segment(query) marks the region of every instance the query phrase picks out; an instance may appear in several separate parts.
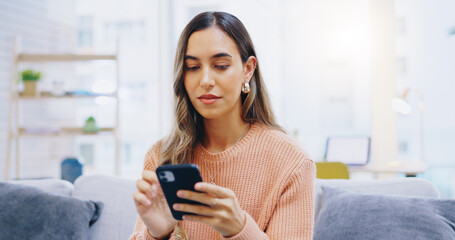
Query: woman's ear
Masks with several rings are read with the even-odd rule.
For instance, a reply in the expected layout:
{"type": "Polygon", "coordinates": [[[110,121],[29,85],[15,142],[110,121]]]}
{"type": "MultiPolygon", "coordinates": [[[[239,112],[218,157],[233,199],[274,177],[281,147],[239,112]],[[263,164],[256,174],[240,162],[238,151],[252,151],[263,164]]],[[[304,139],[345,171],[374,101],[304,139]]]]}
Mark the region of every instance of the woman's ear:
{"type": "Polygon", "coordinates": [[[244,65],[244,83],[249,83],[256,69],[257,64],[257,60],[255,56],[250,56],[244,65]]]}

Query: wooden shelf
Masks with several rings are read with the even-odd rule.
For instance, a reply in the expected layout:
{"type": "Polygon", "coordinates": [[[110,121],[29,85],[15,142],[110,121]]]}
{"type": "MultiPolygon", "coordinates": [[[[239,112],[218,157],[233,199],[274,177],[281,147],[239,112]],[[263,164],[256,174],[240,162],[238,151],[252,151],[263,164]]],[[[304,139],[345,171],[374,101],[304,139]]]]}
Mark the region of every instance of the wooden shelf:
{"type": "Polygon", "coordinates": [[[93,135],[103,135],[115,133],[116,129],[114,128],[101,128],[100,127],[99,132],[90,133],[84,132],[82,128],[68,127],[64,128],[48,129],[37,129],[29,128],[31,129],[24,128],[20,128],[18,129],[18,133],[13,136],[16,137],[49,137],[56,136],[54,137],[61,136],[70,136],[93,135]]]}
{"type": "Polygon", "coordinates": [[[92,93],[86,93],[88,94],[82,93],[78,93],[68,92],[61,96],[58,96],[54,95],[50,92],[41,92],[37,94],[39,95],[33,96],[29,96],[25,95],[21,92],[17,94],[20,99],[40,99],[59,98],[87,98],[106,97],[117,97],[115,93],[104,94],[92,93]]]}
{"type": "Polygon", "coordinates": [[[21,179],[21,149],[20,138],[25,137],[37,137],[35,138],[54,137],[97,136],[108,136],[113,137],[115,144],[114,150],[115,154],[115,174],[120,174],[120,165],[119,150],[120,146],[119,133],[119,106],[118,89],[120,85],[119,64],[117,54],[41,54],[37,54],[19,53],[20,40],[18,36],[14,37],[12,69],[9,99],[8,140],[5,153],[6,157],[4,171],[5,180],[9,180],[12,152],[12,146],[14,146],[15,152],[15,162],[14,166],[15,170],[15,178],[21,179]],[[117,87],[113,93],[101,94],[95,93],[88,91],[80,91],[66,92],[61,96],[56,96],[49,92],[42,92],[35,96],[24,96],[17,88],[17,73],[22,62],[66,62],[89,61],[95,61],[98,60],[105,60],[114,61],[116,78],[110,80],[115,81],[117,87]],[[43,127],[39,126],[35,128],[20,128],[20,121],[22,113],[21,104],[25,101],[40,101],[44,99],[85,98],[94,98],[98,97],[108,97],[116,99],[114,108],[115,112],[115,125],[110,128],[100,128],[98,133],[85,133],[82,128],[78,127],[55,128],[50,124],[43,123],[43,127]]]}
{"type": "Polygon", "coordinates": [[[21,62],[42,62],[57,61],[55,62],[64,61],[80,61],[103,60],[117,60],[117,56],[115,55],[91,55],[71,54],[18,54],[17,56],[17,60],[21,62]]]}

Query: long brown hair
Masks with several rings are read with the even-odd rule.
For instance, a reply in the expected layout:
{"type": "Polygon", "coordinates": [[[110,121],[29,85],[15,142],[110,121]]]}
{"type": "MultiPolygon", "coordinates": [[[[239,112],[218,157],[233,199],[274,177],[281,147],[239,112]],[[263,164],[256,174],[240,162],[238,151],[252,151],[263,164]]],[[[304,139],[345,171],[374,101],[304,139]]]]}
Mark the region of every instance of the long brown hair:
{"type": "MultiPolygon", "coordinates": [[[[185,28],[180,36],[175,58],[174,71],[174,90],[175,118],[173,128],[171,134],[164,140],[161,157],[158,165],[169,164],[189,163],[191,161],[192,151],[204,135],[203,117],[196,111],[189,98],[184,85],[184,76],[185,72],[184,59],[187,49],[188,40],[194,32],[206,29],[212,27],[216,27],[224,32],[233,39],[240,53],[242,62],[245,64],[249,57],[253,56],[257,58],[252,41],[246,29],[240,20],[231,14],[223,12],[204,12],[193,18],[185,28]]],[[[259,63],[250,81],[250,92],[247,94],[241,94],[242,106],[242,118],[245,122],[254,123],[258,122],[276,129],[283,130],[276,122],[271,107],[269,98],[261,76],[259,63]]]]}

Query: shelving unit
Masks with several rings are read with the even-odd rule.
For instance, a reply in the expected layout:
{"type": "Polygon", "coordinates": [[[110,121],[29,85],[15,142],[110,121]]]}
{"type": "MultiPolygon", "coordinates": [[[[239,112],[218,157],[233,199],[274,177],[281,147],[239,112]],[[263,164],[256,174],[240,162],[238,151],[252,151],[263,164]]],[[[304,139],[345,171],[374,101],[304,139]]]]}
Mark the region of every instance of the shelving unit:
{"type": "Polygon", "coordinates": [[[51,129],[53,128],[43,129],[30,129],[28,130],[24,128],[19,128],[17,133],[11,136],[14,138],[17,137],[41,137],[62,136],[68,136],[91,135],[101,135],[110,134],[114,133],[116,129],[114,128],[99,128],[99,132],[95,133],[88,133],[84,132],[82,128],[74,128],[64,127],[66,128],[51,129]]]}
{"type": "Polygon", "coordinates": [[[103,96],[108,97],[116,97],[116,94],[88,94],[76,93],[68,92],[66,93],[62,96],[56,96],[49,92],[40,92],[40,94],[35,96],[31,96],[23,95],[22,93],[18,93],[19,98],[24,99],[41,99],[60,98],[94,98],[103,96]]]}
{"type": "Polygon", "coordinates": [[[9,180],[9,174],[11,162],[11,143],[15,140],[15,177],[20,180],[21,176],[20,145],[20,139],[24,137],[36,137],[40,138],[47,137],[66,137],[88,135],[98,136],[111,135],[115,138],[115,174],[119,175],[119,106],[118,89],[120,85],[119,74],[119,69],[118,54],[108,55],[89,55],[67,54],[27,54],[18,52],[19,40],[16,36],[14,41],[12,71],[11,72],[10,94],[9,109],[8,134],[6,154],[5,173],[5,180],[9,180]],[[86,92],[69,92],[65,93],[61,96],[55,96],[48,92],[43,92],[39,93],[35,96],[24,96],[17,90],[16,77],[20,62],[69,62],[92,61],[98,60],[110,60],[115,62],[116,82],[117,86],[114,92],[109,94],[102,94],[86,92]],[[20,104],[22,100],[33,101],[40,101],[46,99],[81,98],[95,98],[100,96],[113,98],[116,100],[115,111],[115,123],[114,127],[108,128],[100,128],[98,133],[85,133],[82,128],[75,127],[55,128],[50,128],[47,126],[37,129],[26,129],[20,126],[20,104]],[[13,117],[13,107],[16,110],[13,117]]]}

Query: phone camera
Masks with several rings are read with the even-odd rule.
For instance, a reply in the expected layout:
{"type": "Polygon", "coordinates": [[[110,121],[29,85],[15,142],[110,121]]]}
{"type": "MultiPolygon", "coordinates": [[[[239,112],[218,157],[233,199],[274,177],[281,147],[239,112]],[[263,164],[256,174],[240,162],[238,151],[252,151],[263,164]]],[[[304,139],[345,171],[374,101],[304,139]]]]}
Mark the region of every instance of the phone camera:
{"type": "Polygon", "coordinates": [[[161,181],[166,182],[173,182],[175,181],[175,177],[173,173],[170,171],[162,171],[164,172],[159,172],[158,176],[161,181]]]}

